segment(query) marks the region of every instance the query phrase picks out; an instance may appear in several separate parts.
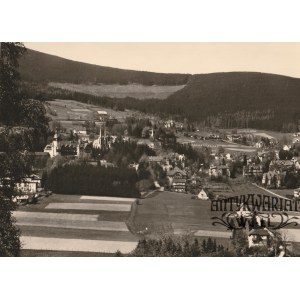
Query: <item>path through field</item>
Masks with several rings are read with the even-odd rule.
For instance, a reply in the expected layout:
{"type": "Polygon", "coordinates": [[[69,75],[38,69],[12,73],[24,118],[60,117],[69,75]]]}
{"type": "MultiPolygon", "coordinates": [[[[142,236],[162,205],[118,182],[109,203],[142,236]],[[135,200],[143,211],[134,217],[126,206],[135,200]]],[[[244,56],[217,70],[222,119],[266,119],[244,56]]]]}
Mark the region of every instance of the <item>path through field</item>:
{"type": "Polygon", "coordinates": [[[51,251],[57,251],[75,253],[110,253],[114,253],[118,250],[125,254],[131,252],[137,245],[137,237],[130,232],[126,224],[132,203],[136,200],[132,198],[109,197],[58,195],[54,195],[47,198],[42,199],[38,204],[25,206],[14,212],[14,216],[21,231],[21,235],[22,249],[33,251],[45,251],[51,255],[51,251]]]}

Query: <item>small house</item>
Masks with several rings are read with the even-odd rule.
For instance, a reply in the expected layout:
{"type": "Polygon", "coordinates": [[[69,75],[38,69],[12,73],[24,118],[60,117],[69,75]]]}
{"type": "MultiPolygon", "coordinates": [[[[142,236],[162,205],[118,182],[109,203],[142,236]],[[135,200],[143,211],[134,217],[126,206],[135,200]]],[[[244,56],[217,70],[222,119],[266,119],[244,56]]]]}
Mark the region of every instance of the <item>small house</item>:
{"type": "Polygon", "coordinates": [[[298,188],[294,190],[294,198],[298,200],[300,199],[300,188],[298,188]]]}
{"type": "Polygon", "coordinates": [[[40,189],[41,185],[41,178],[38,176],[34,174],[31,175],[25,178],[20,182],[16,184],[16,188],[19,193],[25,195],[32,195],[37,193],[39,187],[40,189]]]}
{"type": "Polygon", "coordinates": [[[266,186],[267,187],[277,187],[277,188],[281,187],[281,173],[279,171],[275,170],[276,171],[270,171],[266,173],[263,174],[262,180],[262,184],[266,186]]]}
{"type": "Polygon", "coordinates": [[[229,177],[230,175],[230,170],[228,166],[226,165],[218,165],[220,166],[215,165],[211,165],[209,169],[208,173],[211,178],[216,178],[222,176],[229,177]]]}
{"type": "Polygon", "coordinates": [[[209,200],[209,195],[207,190],[203,188],[203,190],[202,188],[197,197],[197,198],[201,200],[209,200]]]}
{"type": "Polygon", "coordinates": [[[253,163],[243,167],[243,176],[246,177],[259,176],[263,174],[263,168],[261,164],[257,165],[253,163]]]}
{"type": "Polygon", "coordinates": [[[98,116],[100,121],[106,121],[108,119],[108,115],[107,111],[99,110],[98,112],[97,110],[97,114],[98,116]]]}
{"type": "Polygon", "coordinates": [[[167,172],[167,178],[168,178],[171,191],[178,192],[185,192],[186,190],[187,176],[186,172],[182,170],[177,167],[174,168],[174,169],[167,172]]]}
{"type": "Polygon", "coordinates": [[[251,230],[250,231],[248,235],[248,244],[249,248],[254,247],[270,247],[272,239],[273,239],[274,235],[271,231],[266,228],[255,228],[251,230]]]}

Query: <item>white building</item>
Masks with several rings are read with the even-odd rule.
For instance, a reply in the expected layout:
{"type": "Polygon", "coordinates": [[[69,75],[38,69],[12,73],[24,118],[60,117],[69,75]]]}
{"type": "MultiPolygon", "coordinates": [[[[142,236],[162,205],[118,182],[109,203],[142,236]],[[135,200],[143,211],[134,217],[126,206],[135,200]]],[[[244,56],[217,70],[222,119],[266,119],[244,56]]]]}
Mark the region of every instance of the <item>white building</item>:
{"type": "Polygon", "coordinates": [[[39,187],[40,189],[41,185],[41,181],[40,177],[34,174],[31,175],[31,176],[24,178],[22,182],[16,184],[16,188],[19,193],[24,194],[36,194],[39,187]]]}
{"type": "Polygon", "coordinates": [[[300,199],[300,188],[298,188],[294,190],[294,198],[296,199],[300,199]]]}
{"type": "Polygon", "coordinates": [[[104,111],[100,110],[96,112],[98,113],[97,114],[100,120],[100,121],[104,121],[107,120],[108,116],[108,115],[107,111],[104,111]]]}
{"type": "Polygon", "coordinates": [[[208,193],[205,189],[201,189],[201,190],[198,195],[198,197],[197,195],[198,199],[203,200],[208,200],[209,198],[208,193]]]}
{"type": "Polygon", "coordinates": [[[270,247],[270,243],[273,238],[274,238],[274,234],[269,230],[266,228],[255,228],[251,230],[248,235],[248,244],[249,248],[254,247],[270,247]]]}
{"type": "Polygon", "coordinates": [[[55,133],[52,143],[48,144],[44,149],[44,153],[45,152],[49,153],[50,157],[52,158],[58,155],[58,140],[57,142],[58,137],[57,133],[55,133]]]}

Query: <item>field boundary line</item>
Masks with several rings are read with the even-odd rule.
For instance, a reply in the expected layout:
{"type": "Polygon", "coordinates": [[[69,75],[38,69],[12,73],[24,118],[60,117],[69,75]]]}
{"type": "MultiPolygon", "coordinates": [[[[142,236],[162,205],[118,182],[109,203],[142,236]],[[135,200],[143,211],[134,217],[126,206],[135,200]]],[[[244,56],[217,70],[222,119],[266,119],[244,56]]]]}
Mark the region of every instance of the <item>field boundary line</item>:
{"type": "Polygon", "coordinates": [[[251,184],[267,192],[276,196],[277,197],[278,197],[288,200],[293,200],[286,197],[282,196],[271,191],[258,185],[254,183],[251,184]]]}

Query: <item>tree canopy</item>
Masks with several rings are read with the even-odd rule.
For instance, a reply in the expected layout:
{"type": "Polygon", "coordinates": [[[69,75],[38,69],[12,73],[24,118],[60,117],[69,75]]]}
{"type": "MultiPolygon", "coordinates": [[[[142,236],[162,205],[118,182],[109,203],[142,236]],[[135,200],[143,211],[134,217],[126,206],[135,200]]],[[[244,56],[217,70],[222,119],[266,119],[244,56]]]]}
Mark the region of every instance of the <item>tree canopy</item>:
{"type": "Polygon", "coordinates": [[[30,162],[27,155],[28,151],[41,148],[41,139],[46,137],[48,129],[48,121],[45,115],[45,109],[42,103],[36,100],[31,100],[27,98],[25,94],[21,92],[20,85],[20,77],[18,71],[18,61],[26,50],[22,43],[0,43],[0,256],[15,256],[19,255],[21,246],[19,238],[20,232],[15,223],[12,212],[16,207],[12,200],[13,197],[16,193],[16,183],[19,183],[25,177],[30,174],[31,169],[30,162]]]}

